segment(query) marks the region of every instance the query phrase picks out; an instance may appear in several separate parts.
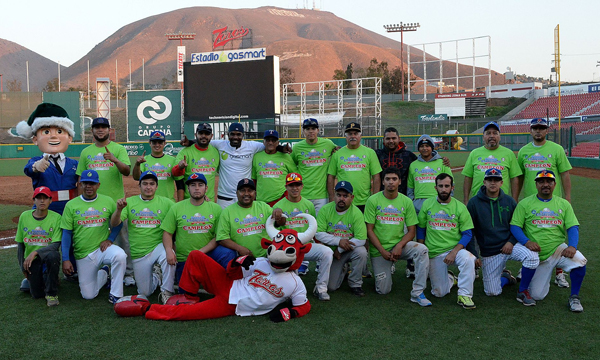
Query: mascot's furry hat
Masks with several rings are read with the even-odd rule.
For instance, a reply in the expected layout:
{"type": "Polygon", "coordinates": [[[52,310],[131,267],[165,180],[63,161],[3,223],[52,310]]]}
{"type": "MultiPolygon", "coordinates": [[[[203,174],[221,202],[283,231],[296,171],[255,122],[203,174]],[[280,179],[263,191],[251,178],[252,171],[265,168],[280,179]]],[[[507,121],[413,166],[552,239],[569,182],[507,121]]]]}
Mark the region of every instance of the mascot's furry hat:
{"type": "Polygon", "coordinates": [[[49,103],[43,103],[38,105],[27,121],[22,121],[17,124],[16,129],[18,136],[29,139],[36,135],[37,131],[38,130],[43,127],[55,126],[67,131],[71,137],[74,137],[74,123],[70,120],[66,111],[61,107],[57,105],[49,103]]]}

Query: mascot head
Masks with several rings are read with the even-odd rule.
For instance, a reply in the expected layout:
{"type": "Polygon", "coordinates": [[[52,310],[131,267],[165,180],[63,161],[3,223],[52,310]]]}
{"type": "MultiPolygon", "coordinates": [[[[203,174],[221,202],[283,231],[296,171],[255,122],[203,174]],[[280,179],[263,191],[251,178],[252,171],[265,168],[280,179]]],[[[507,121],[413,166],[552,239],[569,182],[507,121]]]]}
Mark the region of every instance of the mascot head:
{"type": "Polygon", "coordinates": [[[316,235],[317,225],[315,218],[308,214],[301,213],[296,216],[302,217],[308,220],[309,226],[305,232],[299,234],[296,230],[288,229],[278,231],[274,226],[274,221],[271,216],[267,219],[266,228],[268,234],[272,241],[263,238],[261,244],[263,248],[267,249],[267,257],[274,272],[281,272],[297,270],[300,266],[304,258],[304,255],[309,252],[312,246],[309,242],[316,235]]]}

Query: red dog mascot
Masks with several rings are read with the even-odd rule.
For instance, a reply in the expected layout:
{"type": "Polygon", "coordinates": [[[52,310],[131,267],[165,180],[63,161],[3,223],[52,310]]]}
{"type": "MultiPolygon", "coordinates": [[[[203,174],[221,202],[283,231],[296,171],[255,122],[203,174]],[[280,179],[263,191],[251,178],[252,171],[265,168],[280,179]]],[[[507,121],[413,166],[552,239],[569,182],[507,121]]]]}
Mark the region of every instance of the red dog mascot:
{"type": "Polygon", "coordinates": [[[270,317],[272,321],[279,322],[306,315],[311,310],[305,286],[295,271],[299,268],[305,255],[311,248],[310,240],[315,235],[317,227],[316,219],[308,214],[300,214],[309,221],[309,228],[303,233],[298,234],[295,230],[287,229],[279,232],[275,229],[273,219],[269,217],[266,224],[267,233],[272,240],[262,239],[262,247],[267,249],[267,258],[255,258],[251,256],[241,256],[231,261],[226,270],[201,251],[192,251],[187,259],[179,285],[185,294],[171,297],[166,305],[153,305],[138,296],[122,298],[115,306],[115,311],[122,316],[137,316],[145,314],[146,318],[156,320],[196,320],[217,318],[234,315],[244,316],[261,315],[271,312],[270,317]],[[216,297],[200,302],[196,295],[201,286],[216,297]],[[293,307],[275,308],[290,299],[293,307]]]}

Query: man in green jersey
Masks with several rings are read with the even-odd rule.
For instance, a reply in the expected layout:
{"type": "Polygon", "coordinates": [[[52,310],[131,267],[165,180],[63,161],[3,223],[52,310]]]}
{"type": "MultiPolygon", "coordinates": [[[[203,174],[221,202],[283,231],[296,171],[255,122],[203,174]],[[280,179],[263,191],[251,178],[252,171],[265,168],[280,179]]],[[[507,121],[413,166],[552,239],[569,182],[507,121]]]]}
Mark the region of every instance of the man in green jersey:
{"type": "Polygon", "coordinates": [[[464,204],[468,203],[470,197],[475,196],[483,184],[483,180],[486,170],[493,168],[499,169],[502,173],[503,177],[503,181],[502,190],[507,194],[511,194],[515,201],[518,201],[518,178],[522,173],[517,161],[516,157],[513,151],[505,147],[500,145],[500,129],[497,123],[492,121],[485,125],[483,131],[483,136],[484,146],[475,149],[469,154],[462,173],[465,176],[463,188],[464,194],[464,204]]]}
{"type": "Polygon", "coordinates": [[[582,312],[583,308],[580,301],[579,293],[586,271],[587,259],[577,250],[579,239],[579,224],[570,203],[563,198],[553,195],[556,185],[554,172],[547,170],[538,171],[535,179],[537,194],[529,196],[517,204],[511,222],[511,232],[522,245],[532,242],[536,243],[538,248],[533,251],[539,251],[540,264],[537,268],[529,286],[529,293],[534,300],[543,300],[549,292],[549,285],[554,267],[558,267],[569,273],[572,282],[569,303],[570,310],[574,312],[582,312]]]}
{"type": "Polygon", "coordinates": [[[318,230],[315,238],[322,243],[331,247],[334,252],[334,258],[331,266],[328,287],[328,291],[335,291],[340,287],[346,274],[344,270],[346,263],[351,262],[351,272],[348,277],[348,283],[353,294],[361,297],[365,295],[362,288],[363,280],[362,273],[367,264],[367,251],[365,247],[367,233],[363,215],[359,209],[353,205],[354,196],[352,183],[346,181],[339,181],[335,187],[335,200],[322,207],[317,217],[318,230]]]}
{"type": "Polygon", "coordinates": [[[420,243],[412,241],[416,233],[417,216],[412,202],[404,195],[398,192],[401,179],[401,171],[395,167],[388,167],[382,172],[384,190],[373,195],[368,199],[365,208],[365,219],[367,230],[367,235],[370,242],[369,252],[371,259],[375,281],[376,292],[380,294],[388,294],[392,288],[392,265],[399,260],[413,259],[415,264],[415,278],[411,295],[411,301],[423,306],[432,306],[431,302],[422,294],[426,286],[429,265],[428,250],[426,246],[420,243]],[[403,233],[406,225],[407,232],[403,233]]]}
{"type": "Polygon", "coordinates": [[[337,151],[331,160],[328,170],[328,179],[327,184],[330,200],[334,201],[334,186],[336,182],[343,181],[351,183],[354,189],[354,200],[353,204],[363,211],[368,197],[372,194],[379,192],[381,183],[380,178],[381,167],[375,151],[368,147],[361,145],[361,127],[359,123],[352,122],[347,125],[345,130],[347,145],[337,151]]]}
{"type": "Polygon", "coordinates": [[[465,205],[450,196],[454,188],[452,176],[445,173],[440,173],[435,180],[437,196],[427,199],[423,204],[418,216],[417,240],[429,248],[429,275],[432,289],[431,293],[437,297],[442,297],[449,293],[451,289],[456,283],[456,278],[446,266],[454,264],[459,268],[458,283],[458,299],[457,303],[466,309],[474,309],[475,305],[472,300],[473,292],[473,285],[475,278],[475,256],[465,249],[471,240],[473,225],[471,217],[465,205]]]}
{"type": "Polygon", "coordinates": [[[30,295],[35,299],[45,297],[49,307],[59,305],[58,296],[60,257],[59,249],[62,233],[60,226],[61,218],[59,214],[47,209],[52,201],[52,193],[48,187],[43,186],[35,189],[33,196],[35,209],[26,211],[19,217],[17,232],[15,238],[18,245],[17,257],[21,270],[30,283],[30,295]]]}
{"type": "Polygon", "coordinates": [[[264,134],[264,142],[265,150],[254,154],[252,162],[252,178],[256,185],[257,200],[266,202],[271,207],[285,196],[286,175],[290,173],[296,172],[297,170],[290,154],[279,152],[276,150],[279,145],[279,133],[275,130],[266,130],[264,134]]]}
{"type": "Polygon", "coordinates": [[[173,294],[173,284],[175,272],[175,266],[167,263],[166,251],[162,243],[163,233],[160,225],[174,203],[171,199],[156,194],[159,181],[158,174],[150,170],[141,174],[139,178],[140,195],[117,200],[117,208],[111,217],[111,227],[116,227],[124,221],[128,223],[130,247],[134,272],[136,276],[138,294],[148,297],[160,286],[159,302],[164,304],[173,294]]]}
{"type": "MultiPolygon", "coordinates": [[[[315,208],[312,202],[301,196],[304,185],[302,176],[297,173],[289,173],[286,178],[286,186],[287,196],[276,203],[274,207],[281,209],[287,218],[285,228],[295,230],[299,233],[305,232],[309,226],[308,221],[299,215],[303,213],[316,217],[315,208]]],[[[319,270],[313,294],[321,301],[329,301],[330,297],[327,291],[330,273],[330,269],[333,258],[333,250],[327,246],[313,242],[311,249],[305,256],[305,261],[319,261],[319,270]]],[[[303,263],[298,270],[298,275],[303,275],[307,273],[307,264],[303,263]],[[300,273],[304,270],[304,274],[300,273]]]]}
{"type": "Polygon", "coordinates": [[[123,280],[126,264],[126,253],[118,246],[113,244],[117,235],[121,229],[122,225],[109,229],[111,215],[116,209],[116,205],[111,197],[97,193],[100,186],[99,175],[95,170],[84,170],[81,174],[81,181],[82,195],[69,201],[64,209],[61,225],[63,231],[61,244],[62,252],[62,269],[64,274],[68,276],[73,273],[73,265],[69,259],[69,249],[72,242],[79,276],[79,285],[83,299],[94,299],[98,294],[100,289],[110,280],[110,287],[109,302],[114,304],[123,294],[123,280]],[[110,265],[110,269],[105,265],[110,265]]]}
{"type": "Polygon", "coordinates": [[[199,250],[206,254],[225,268],[230,260],[236,257],[235,252],[217,244],[215,238],[218,224],[222,212],[221,207],[212,201],[207,201],[205,195],[208,190],[207,180],[203,173],[193,173],[186,180],[187,191],[190,197],[173,205],[162,222],[161,228],[164,232],[162,237],[167,259],[168,265],[176,265],[175,282],[178,283],[189,254],[194,250],[199,250]]]}
{"type": "Polygon", "coordinates": [[[158,187],[156,191],[156,195],[162,196],[175,201],[175,181],[182,177],[174,177],[172,174],[173,167],[177,164],[176,159],[172,156],[165,154],[164,151],[166,140],[165,134],[161,131],[154,131],[151,135],[149,141],[151,149],[151,154],[149,159],[145,157],[146,151],[136,160],[132,173],[134,180],[140,180],[141,173],[148,171],[152,171],[158,176],[158,187]]]}

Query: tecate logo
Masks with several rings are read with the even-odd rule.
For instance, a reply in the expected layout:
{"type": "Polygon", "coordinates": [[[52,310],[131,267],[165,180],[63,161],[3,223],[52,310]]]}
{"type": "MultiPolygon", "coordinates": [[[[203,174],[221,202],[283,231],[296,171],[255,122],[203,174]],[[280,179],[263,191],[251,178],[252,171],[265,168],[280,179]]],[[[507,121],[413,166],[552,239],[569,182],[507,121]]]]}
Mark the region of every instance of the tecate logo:
{"type": "Polygon", "coordinates": [[[150,100],[146,100],[140,103],[137,109],[137,117],[142,123],[146,125],[150,125],[154,124],[158,121],[164,120],[169,117],[172,111],[172,105],[170,101],[167,97],[163,96],[155,96],[150,100]],[[147,111],[149,117],[146,117],[144,113],[147,107],[152,109],[147,111]],[[158,112],[161,108],[160,103],[162,103],[164,107],[164,111],[158,112]]]}

